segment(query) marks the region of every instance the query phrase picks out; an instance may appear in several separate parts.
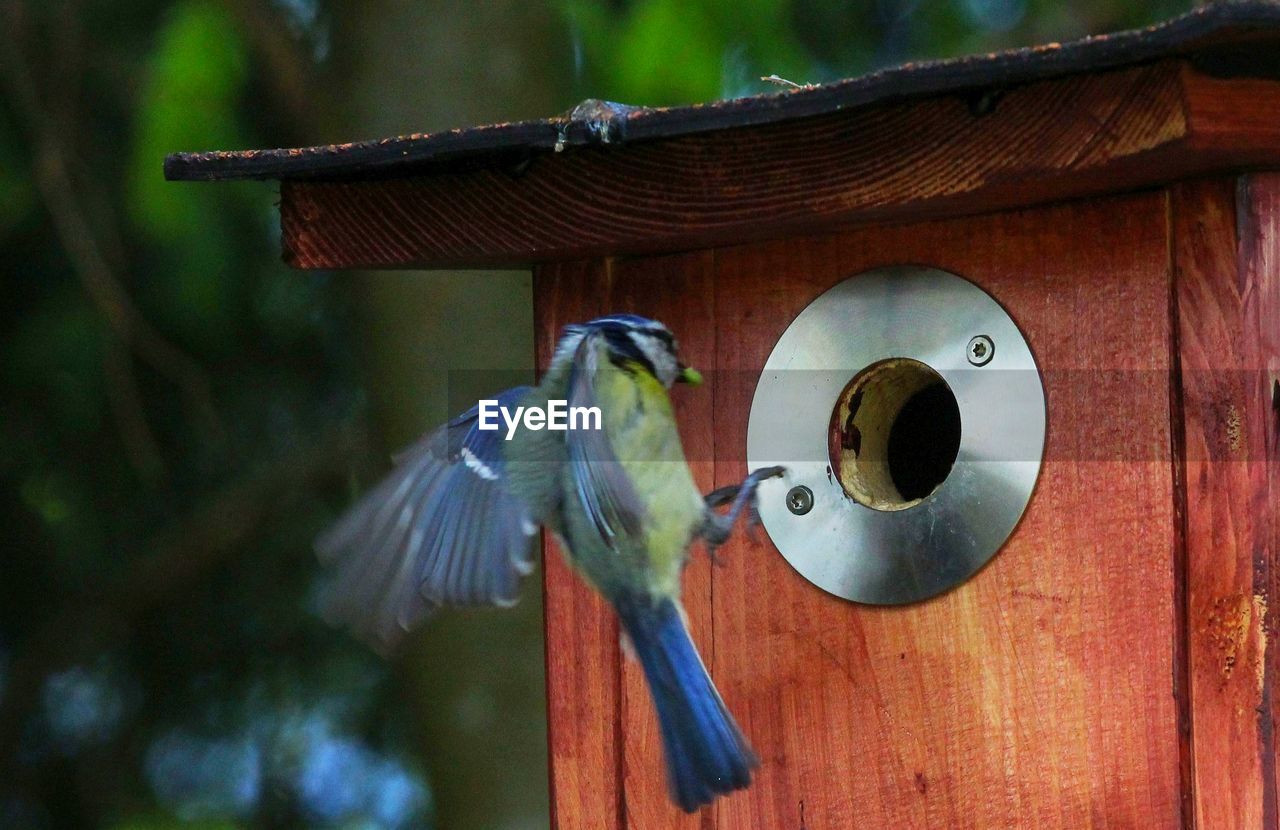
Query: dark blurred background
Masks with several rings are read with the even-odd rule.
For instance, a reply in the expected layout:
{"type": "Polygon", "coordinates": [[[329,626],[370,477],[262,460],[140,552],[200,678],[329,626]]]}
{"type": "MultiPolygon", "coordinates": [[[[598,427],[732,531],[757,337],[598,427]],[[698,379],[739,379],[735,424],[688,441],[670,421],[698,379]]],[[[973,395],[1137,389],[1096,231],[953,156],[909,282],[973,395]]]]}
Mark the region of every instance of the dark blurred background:
{"type": "Polygon", "coordinates": [[[0,827],[149,827],[540,828],[548,824],[540,589],[534,576],[517,611],[444,613],[387,662],[316,618],[312,537],[387,467],[386,455],[447,416],[448,403],[488,392],[498,369],[514,380],[530,377],[533,347],[528,273],[293,272],[281,265],[273,184],[166,184],[160,162],[169,151],[317,144],[549,115],[591,96],[653,106],[776,91],[760,75],[817,83],[899,62],[1058,40],[1148,23],[1185,10],[1187,1],[885,0],[649,0],[329,3],[325,0],[0,0],[0,518],[5,538],[0,568],[0,827]]]}

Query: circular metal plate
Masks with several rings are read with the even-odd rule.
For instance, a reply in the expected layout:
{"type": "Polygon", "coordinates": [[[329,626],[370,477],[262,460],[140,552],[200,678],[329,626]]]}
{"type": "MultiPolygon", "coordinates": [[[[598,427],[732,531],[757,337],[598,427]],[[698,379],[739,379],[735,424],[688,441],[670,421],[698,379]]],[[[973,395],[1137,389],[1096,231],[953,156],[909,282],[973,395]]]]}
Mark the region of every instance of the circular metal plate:
{"type": "Polygon", "coordinates": [[[925,599],[964,582],[988,561],[1007,540],[1026,507],[1040,471],[1047,415],[1041,377],[1024,337],[1001,306],[977,286],[953,274],[924,267],[892,267],[867,272],[840,283],[813,301],[786,329],[766,363],[756,389],[749,420],[747,450],[750,470],[779,463],[789,469],[783,478],[766,480],[759,489],[759,513],[775,546],[802,576],[832,594],[867,604],[899,604],[925,599]],[[906,509],[887,511],[864,506],[849,496],[831,468],[828,440],[833,408],[850,379],[870,365],[893,358],[909,358],[925,364],[941,376],[957,400],[961,429],[959,450],[949,475],[931,494],[906,509]],[[787,494],[801,484],[812,492],[812,508],[800,516],[787,509],[787,494]],[[986,362],[976,367],[969,357],[971,339],[982,335],[995,345],[986,362]]]}

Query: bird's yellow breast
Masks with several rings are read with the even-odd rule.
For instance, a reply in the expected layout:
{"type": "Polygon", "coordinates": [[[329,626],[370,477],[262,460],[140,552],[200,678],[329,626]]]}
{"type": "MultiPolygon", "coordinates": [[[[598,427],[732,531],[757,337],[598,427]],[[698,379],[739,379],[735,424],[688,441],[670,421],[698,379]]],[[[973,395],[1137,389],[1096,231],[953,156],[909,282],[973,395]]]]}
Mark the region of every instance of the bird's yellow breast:
{"type": "Polygon", "coordinates": [[[598,399],[602,404],[602,425],[622,466],[633,483],[646,511],[642,565],[647,566],[653,589],[665,594],[678,595],[680,573],[695,531],[703,519],[703,499],[696,486],[684,455],[673,410],[666,388],[650,373],[638,364],[619,367],[606,362],[596,373],[598,399]]]}

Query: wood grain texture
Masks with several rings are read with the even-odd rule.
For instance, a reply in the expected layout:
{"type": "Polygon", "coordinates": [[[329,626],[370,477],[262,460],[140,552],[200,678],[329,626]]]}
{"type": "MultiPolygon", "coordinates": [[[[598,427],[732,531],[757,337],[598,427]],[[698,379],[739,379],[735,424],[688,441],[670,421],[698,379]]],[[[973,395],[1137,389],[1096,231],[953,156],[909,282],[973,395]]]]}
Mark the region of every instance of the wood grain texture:
{"type": "Polygon", "coordinates": [[[1280,81],[1207,79],[1176,59],[1145,66],[1041,81],[983,97],[959,93],[869,106],[820,116],[609,148],[589,147],[534,157],[526,169],[492,167],[403,178],[283,182],[281,210],[286,260],[302,268],[511,265],[596,256],[682,250],[773,237],[843,224],[971,213],[1159,184],[1202,172],[1229,170],[1275,156],[1280,147],[1272,113],[1280,103],[1280,81]]]}
{"type": "Polygon", "coordinates": [[[1280,161],[1280,118],[1275,117],[1280,104],[1280,82],[1243,77],[1215,78],[1198,74],[1184,66],[1183,94],[1190,130],[1190,146],[1196,151],[1213,151],[1217,148],[1231,147],[1240,166],[1275,167],[1280,161]]]}
{"type": "Polygon", "coordinates": [[[921,261],[963,274],[993,293],[1021,325],[1044,372],[1050,414],[1045,467],[1029,511],[1004,550],[968,584],[929,602],[894,610],[858,606],[830,597],[801,579],[772,548],[737,540],[723,550],[724,568],[692,564],[684,593],[696,638],[717,683],[765,762],[755,786],[692,818],[681,815],[666,799],[660,745],[647,693],[636,667],[620,663],[612,615],[554,559],[547,564],[548,655],[554,794],[558,827],[970,827],[1275,827],[1275,616],[1266,614],[1277,587],[1280,422],[1270,397],[1280,364],[1280,174],[1254,174],[1241,180],[1198,180],[1170,190],[975,218],[856,230],[686,255],[543,267],[536,280],[541,353],[544,361],[560,325],[608,310],[631,310],[665,319],[681,335],[690,363],[715,369],[710,390],[690,390],[676,399],[686,444],[703,486],[733,482],[744,473],[746,419],[758,371],[783,327],[813,298],[848,275],[879,265],[921,261]],[[714,483],[704,463],[714,454],[714,483]],[[1171,445],[1186,456],[1171,463],[1171,445]]]}
{"type": "Polygon", "coordinates": [[[1171,220],[1176,268],[1178,335],[1182,398],[1180,405],[1186,448],[1185,474],[1188,649],[1196,826],[1202,828],[1275,827],[1277,822],[1271,679],[1275,660],[1267,652],[1276,627],[1266,619],[1275,579],[1275,414],[1270,396],[1280,341],[1280,273],[1277,269],[1277,176],[1252,180],[1209,180],[1180,185],[1173,189],[1171,220]]]}
{"type": "MultiPolygon", "coordinates": [[[[1277,404],[1280,380],[1280,172],[1246,176],[1241,227],[1241,263],[1249,283],[1259,288],[1251,299],[1257,312],[1260,363],[1264,365],[1264,381],[1271,391],[1272,410],[1264,419],[1266,469],[1265,492],[1259,497],[1270,525],[1269,534],[1262,541],[1267,553],[1268,578],[1266,584],[1268,600],[1280,596],[1280,486],[1280,408],[1277,404]]],[[[1280,793],[1280,767],[1276,763],[1276,738],[1280,715],[1276,700],[1277,671],[1280,667],[1280,649],[1270,647],[1280,633],[1275,614],[1271,614],[1264,629],[1268,645],[1264,670],[1263,703],[1267,711],[1262,725],[1264,785],[1272,788],[1271,794],[1280,793]]],[[[1280,821],[1274,812],[1267,812],[1273,827],[1280,821]]],[[[1265,801],[1264,808],[1280,811],[1265,801]]]]}
{"type": "Polygon", "coordinates": [[[756,375],[783,328],[815,296],[847,276],[878,265],[920,261],[962,274],[995,294],[1022,327],[1045,374],[1049,413],[1046,462],[1028,513],[1003,551],[969,583],[932,601],[901,608],[862,607],[829,596],[800,578],[773,549],[737,541],[723,552],[727,565],[713,574],[715,653],[713,676],[765,760],[754,788],[723,802],[716,825],[723,828],[971,827],[1158,828],[1179,826],[1181,789],[1172,657],[1175,642],[1173,490],[1169,450],[1170,284],[1164,197],[1148,194],[982,218],[869,230],[717,251],[717,482],[735,481],[744,471],[745,427],[756,375]]]}

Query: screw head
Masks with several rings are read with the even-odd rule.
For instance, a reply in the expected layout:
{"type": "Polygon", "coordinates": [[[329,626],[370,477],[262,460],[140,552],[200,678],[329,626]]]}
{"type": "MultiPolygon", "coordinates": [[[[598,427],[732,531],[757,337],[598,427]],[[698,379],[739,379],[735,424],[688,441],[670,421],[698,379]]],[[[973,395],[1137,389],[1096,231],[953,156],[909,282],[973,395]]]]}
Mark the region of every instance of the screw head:
{"type": "Polygon", "coordinates": [[[805,515],[813,508],[813,495],[811,489],[803,485],[798,485],[789,490],[786,497],[787,508],[795,515],[805,515]]]}
{"type": "Polygon", "coordinates": [[[990,362],[994,354],[994,344],[991,338],[986,335],[976,335],[970,339],[966,351],[969,362],[975,366],[982,366],[990,362]]]}

